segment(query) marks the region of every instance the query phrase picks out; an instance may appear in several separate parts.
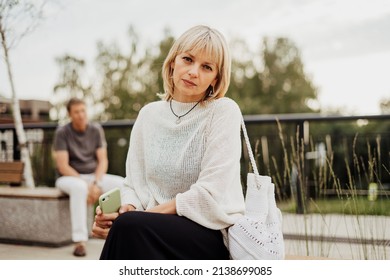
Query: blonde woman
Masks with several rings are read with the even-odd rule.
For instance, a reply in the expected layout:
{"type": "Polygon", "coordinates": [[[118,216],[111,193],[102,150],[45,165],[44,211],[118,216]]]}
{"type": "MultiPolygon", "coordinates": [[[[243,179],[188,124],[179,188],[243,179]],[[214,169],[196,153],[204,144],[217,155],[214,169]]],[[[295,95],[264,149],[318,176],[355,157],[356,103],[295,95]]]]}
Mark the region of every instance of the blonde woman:
{"type": "Polygon", "coordinates": [[[173,45],[163,65],[164,93],[162,100],[148,104],[140,112],[132,130],[127,158],[125,186],[122,190],[122,206],[119,213],[102,214],[98,207],[93,230],[94,236],[107,239],[101,254],[102,259],[229,259],[229,253],[226,244],[227,230],[244,212],[244,200],[240,179],[240,167],[241,147],[240,132],[241,112],[236,103],[228,98],[224,97],[230,83],[231,59],[225,39],[217,30],[204,26],[195,26],[184,33],[173,45]]]}

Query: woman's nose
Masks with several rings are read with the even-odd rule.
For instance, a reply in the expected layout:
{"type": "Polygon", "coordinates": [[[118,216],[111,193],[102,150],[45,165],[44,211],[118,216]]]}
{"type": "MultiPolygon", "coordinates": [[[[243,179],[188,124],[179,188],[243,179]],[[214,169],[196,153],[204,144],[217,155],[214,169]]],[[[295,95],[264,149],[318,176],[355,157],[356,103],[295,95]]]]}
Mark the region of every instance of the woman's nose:
{"type": "Polygon", "coordinates": [[[192,77],[197,77],[199,72],[199,66],[195,64],[193,64],[190,68],[188,72],[188,74],[192,77]]]}

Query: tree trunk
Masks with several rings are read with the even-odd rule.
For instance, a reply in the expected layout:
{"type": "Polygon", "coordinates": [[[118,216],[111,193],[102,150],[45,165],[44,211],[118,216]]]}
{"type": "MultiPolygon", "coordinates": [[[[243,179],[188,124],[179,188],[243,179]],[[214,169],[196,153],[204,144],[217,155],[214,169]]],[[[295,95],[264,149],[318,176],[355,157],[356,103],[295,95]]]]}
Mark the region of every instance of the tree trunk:
{"type": "MultiPolygon", "coordinates": [[[[11,66],[8,54],[8,49],[6,41],[5,34],[0,21],[0,31],[3,50],[8,73],[12,96],[12,110],[14,122],[15,127],[18,138],[21,151],[21,159],[24,163],[24,175],[25,183],[26,187],[31,188],[35,188],[30,157],[27,145],[26,137],[21,116],[19,101],[17,98],[12,75],[11,66]]],[[[16,145],[16,143],[13,144],[16,145]]]]}

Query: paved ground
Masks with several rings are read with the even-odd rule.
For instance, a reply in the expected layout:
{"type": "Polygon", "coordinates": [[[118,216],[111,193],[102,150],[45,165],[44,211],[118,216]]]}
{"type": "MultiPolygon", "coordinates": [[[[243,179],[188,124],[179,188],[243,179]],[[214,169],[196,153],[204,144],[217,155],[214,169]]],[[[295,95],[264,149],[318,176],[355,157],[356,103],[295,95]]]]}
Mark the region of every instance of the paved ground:
{"type": "Polygon", "coordinates": [[[72,255],[73,249],[73,245],[69,245],[61,247],[55,248],[39,246],[31,246],[7,244],[0,244],[0,260],[33,260],[31,259],[40,260],[73,260],[78,259],[95,260],[99,259],[100,253],[103,246],[104,241],[97,239],[92,239],[87,242],[87,257],[76,257],[72,255]]]}
{"type": "MultiPolygon", "coordinates": [[[[390,259],[390,217],[361,216],[321,215],[305,215],[283,214],[284,219],[283,224],[283,232],[285,236],[285,243],[287,259],[327,258],[336,259],[390,259]]],[[[0,244],[0,260],[47,260],[51,259],[56,260],[61,260],[84,259],[94,260],[98,259],[104,242],[103,240],[95,239],[91,239],[87,244],[87,256],[82,258],[77,258],[72,255],[74,245],[70,245],[57,248],[52,248],[37,246],[31,246],[4,244],[0,244]]]]}
{"type": "Polygon", "coordinates": [[[283,231],[285,239],[287,254],[298,256],[317,256],[326,257],[334,259],[356,259],[360,260],[369,259],[390,259],[390,217],[384,216],[365,216],[343,215],[322,215],[318,214],[302,215],[289,214],[283,213],[283,231]]]}
{"type": "MultiPolygon", "coordinates": [[[[73,245],[64,246],[59,248],[52,248],[37,246],[11,245],[13,244],[0,244],[0,260],[98,260],[103,244],[103,240],[93,239],[87,243],[87,257],[75,257],[72,255],[73,249],[73,245]]],[[[298,256],[288,255],[286,259],[305,259],[308,257],[302,256],[298,256]]],[[[286,245],[291,243],[288,241],[286,241],[286,245]]]]}

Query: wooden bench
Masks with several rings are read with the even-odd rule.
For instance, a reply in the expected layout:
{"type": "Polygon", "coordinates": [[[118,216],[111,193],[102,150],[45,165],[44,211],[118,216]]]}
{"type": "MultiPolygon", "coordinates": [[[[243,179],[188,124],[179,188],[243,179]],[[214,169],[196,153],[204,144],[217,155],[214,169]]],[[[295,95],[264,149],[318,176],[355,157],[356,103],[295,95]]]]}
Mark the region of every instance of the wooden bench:
{"type": "Polygon", "coordinates": [[[0,183],[11,184],[16,184],[20,185],[22,183],[23,179],[23,175],[24,163],[20,161],[15,161],[13,162],[0,162],[0,183]]]}

